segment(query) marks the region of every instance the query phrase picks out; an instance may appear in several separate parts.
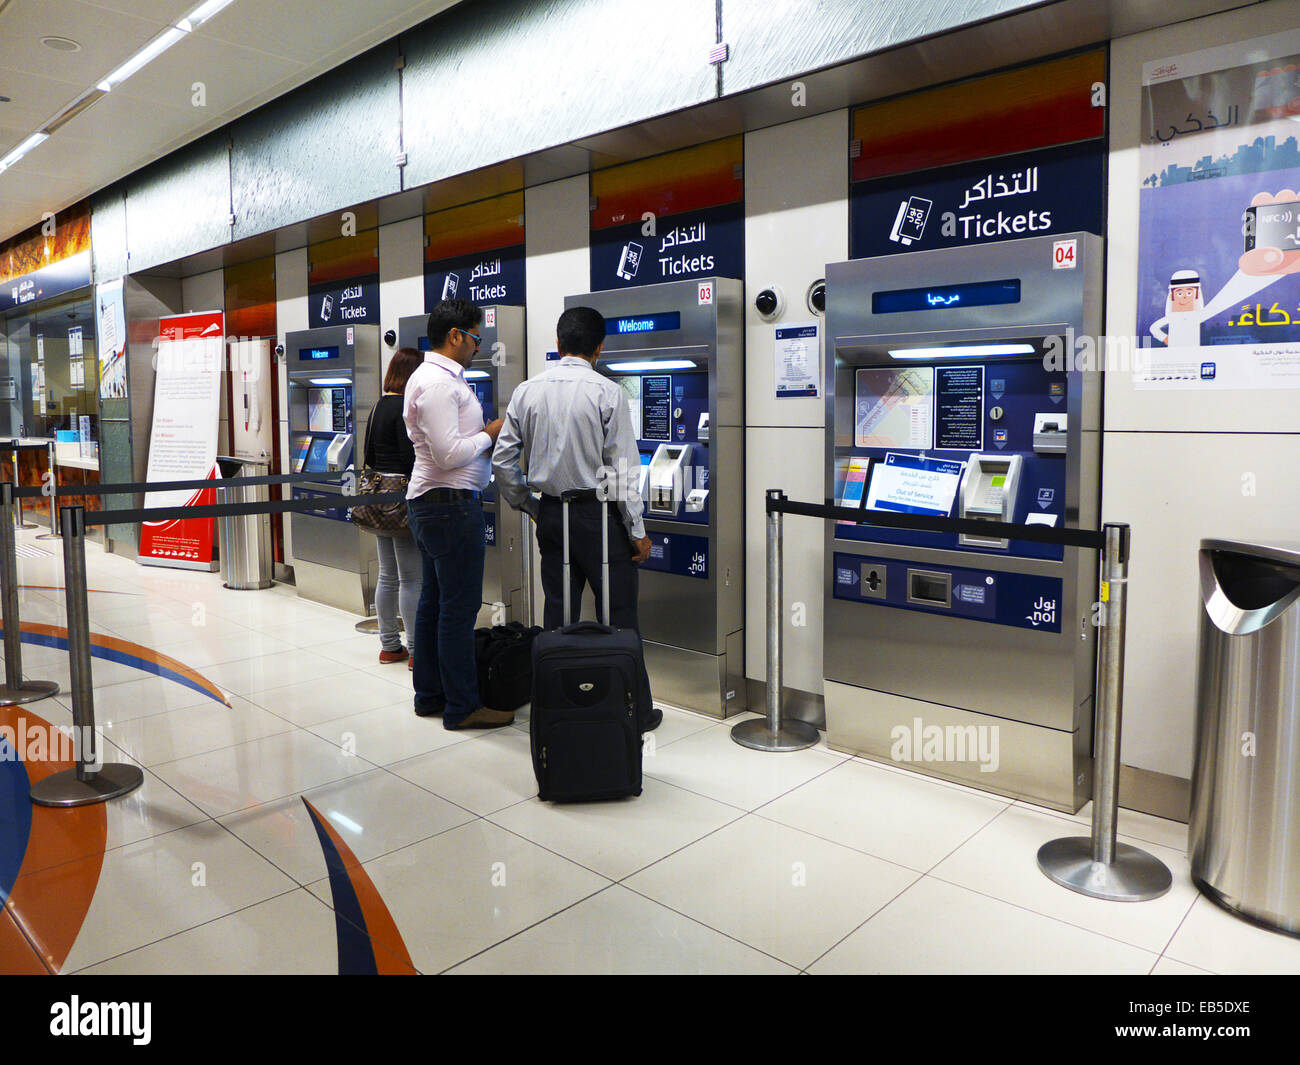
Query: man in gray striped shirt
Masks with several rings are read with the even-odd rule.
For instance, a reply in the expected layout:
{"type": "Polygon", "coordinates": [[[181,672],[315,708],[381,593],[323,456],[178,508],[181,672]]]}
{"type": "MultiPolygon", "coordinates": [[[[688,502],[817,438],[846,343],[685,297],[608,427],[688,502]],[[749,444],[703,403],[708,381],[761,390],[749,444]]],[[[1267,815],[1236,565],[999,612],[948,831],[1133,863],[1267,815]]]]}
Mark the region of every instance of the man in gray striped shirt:
{"type": "MultiPolygon", "coordinates": [[[[591,307],[566,309],[557,323],[557,347],[562,357],[556,366],[520,384],[513,392],[492,459],[496,488],[512,507],[526,512],[536,521],[545,601],[543,625],[550,630],[563,624],[563,543],[561,494],[573,492],[583,493],[570,507],[570,602],[580,605],[584,586],[589,584],[599,604],[601,597],[601,521],[609,522],[610,618],[602,620],[615,627],[640,631],[637,614],[638,564],[649,558],[651,543],[644,529],[640,483],[641,463],[624,389],[595,370],[606,335],[604,318],[591,307]],[[617,514],[601,500],[618,500],[617,514]]],[[[655,728],[663,715],[651,705],[648,678],[643,678],[642,730],[655,728]]]]}

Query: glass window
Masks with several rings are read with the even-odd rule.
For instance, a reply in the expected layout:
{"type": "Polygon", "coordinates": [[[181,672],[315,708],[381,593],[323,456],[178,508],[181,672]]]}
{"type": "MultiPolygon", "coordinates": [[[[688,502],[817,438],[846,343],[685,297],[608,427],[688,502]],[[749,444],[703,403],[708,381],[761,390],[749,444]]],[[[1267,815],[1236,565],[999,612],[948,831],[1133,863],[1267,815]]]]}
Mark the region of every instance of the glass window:
{"type": "Polygon", "coordinates": [[[11,316],[4,324],[5,369],[0,377],[0,418],[2,435],[49,437],[59,430],[81,432],[83,416],[89,419],[90,440],[98,439],[98,363],[95,338],[94,299],[89,292],[47,303],[25,314],[11,316]]]}

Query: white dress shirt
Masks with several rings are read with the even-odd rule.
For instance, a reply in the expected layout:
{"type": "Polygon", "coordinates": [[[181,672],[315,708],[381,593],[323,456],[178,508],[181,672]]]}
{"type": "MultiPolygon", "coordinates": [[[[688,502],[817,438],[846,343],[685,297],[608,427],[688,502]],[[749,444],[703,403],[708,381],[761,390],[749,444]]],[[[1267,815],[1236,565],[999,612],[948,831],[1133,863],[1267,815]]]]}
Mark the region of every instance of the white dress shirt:
{"type": "Polygon", "coordinates": [[[566,355],[550,369],[517,385],[512,395],[492,460],[498,492],[514,507],[537,517],[537,504],[530,492],[534,491],[556,497],[567,491],[607,488],[618,501],[624,524],[633,541],[645,537],[640,481],[641,465],[626,393],[619,384],[598,372],[586,359],[566,355]]]}
{"type": "Polygon", "coordinates": [[[493,439],[485,432],[482,406],[464,378],[464,368],[454,360],[435,352],[426,352],[424,363],[416,369],[409,379],[404,392],[403,418],[415,452],[415,461],[406,496],[411,500],[437,487],[483,491],[491,477],[490,451],[493,439]]]}

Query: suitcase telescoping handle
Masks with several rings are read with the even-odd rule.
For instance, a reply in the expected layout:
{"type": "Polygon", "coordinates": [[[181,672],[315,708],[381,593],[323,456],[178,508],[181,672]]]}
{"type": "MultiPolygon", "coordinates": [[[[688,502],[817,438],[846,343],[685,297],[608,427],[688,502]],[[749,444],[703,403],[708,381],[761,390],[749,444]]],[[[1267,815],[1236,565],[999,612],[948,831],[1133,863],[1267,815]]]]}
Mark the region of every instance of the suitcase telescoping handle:
{"type": "MultiPolygon", "coordinates": [[[[572,493],[567,492],[561,495],[562,505],[563,543],[563,622],[565,627],[572,625],[572,617],[570,583],[570,507],[571,497],[575,495],[586,497],[586,492],[572,493]]],[[[611,504],[605,500],[605,508],[601,513],[602,570],[601,575],[601,619],[606,626],[610,626],[609,583],[608,508],[611,504]]]]}

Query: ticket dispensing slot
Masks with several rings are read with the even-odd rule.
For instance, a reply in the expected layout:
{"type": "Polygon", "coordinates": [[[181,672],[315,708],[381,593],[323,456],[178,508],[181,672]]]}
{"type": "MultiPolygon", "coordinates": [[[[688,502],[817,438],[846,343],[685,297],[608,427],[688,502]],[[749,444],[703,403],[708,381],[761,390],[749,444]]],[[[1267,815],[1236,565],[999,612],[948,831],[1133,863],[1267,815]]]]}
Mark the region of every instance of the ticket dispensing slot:
{"type": "Polygon", "coordinates": [[[339,472],[345,469],[351,459],[351,447],[353,439],[353,434],[349,433],[336,434],[327,451],[326,458],[327,469],[331,472],[339,472]]]}
{"type": "MultiPolygon", "coordinates": [[[[1022,455],[993,455],[971,454],[960,494],[960,518],[1010,523],[1013,517],[1021,469],[1022,455]]],[[[964,533],[959,536],[959,544],[964,546],[1006,549],[1009,543],[1006,539],[981,537],[964,533]]]]}
{"type": "Polygon", "coordinates": [[[1036,413],[1034,418],[1033,449],[1037,454],[1065,454],[1067,450],[1067,413],[1036,413]]]}
{"type": "Polygon", "coordinates": [[[656,450],[649,464],[649,511],[653,514],[675,516],[684,494],[685,471],[690,465],[691,445],[661,444],[656,450]]]}
{"type": "Polygon", "coordinates": [[[924,606],[951,608],[951,585],[952,575],[948,573],[918,570],[909,568],[907,572],[907,599],[908,603],[924,606]]]}

